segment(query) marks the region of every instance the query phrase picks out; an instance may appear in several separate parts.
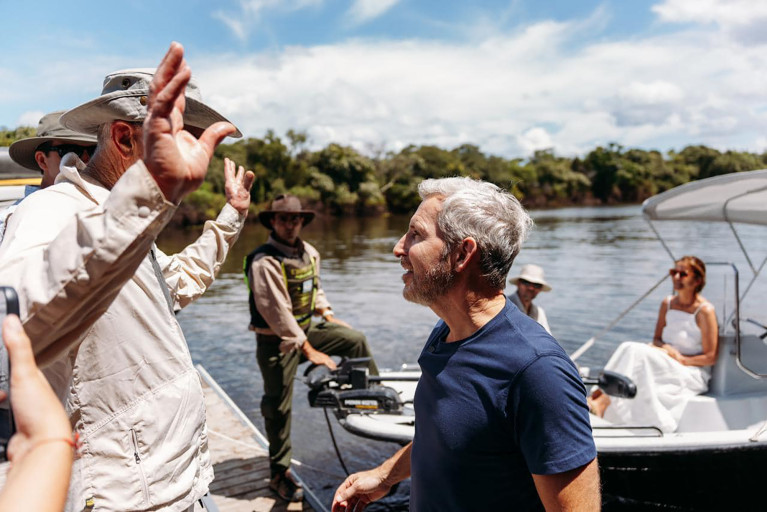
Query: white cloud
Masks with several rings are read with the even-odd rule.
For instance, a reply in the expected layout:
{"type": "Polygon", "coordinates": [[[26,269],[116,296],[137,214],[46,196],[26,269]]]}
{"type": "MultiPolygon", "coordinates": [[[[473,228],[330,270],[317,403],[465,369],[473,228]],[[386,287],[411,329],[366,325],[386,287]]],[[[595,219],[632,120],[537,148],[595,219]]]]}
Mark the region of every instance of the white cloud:
{"type": "MultiPolygon", "coordinates": [[[[308,132],[314,149],[335,141],[365,151],[380,147],[396,151],[409,144],[433,144],[448,148],[464,143],[478,144],[485,152],[511,157],[528,156],[536,149],[552,146],[561,155],[581,154],[612,140],[626,146],[665,150],[691,144],[763,151],[767,114],[767,44],[737,45],[719,25],[681,25],[664,31],[610,40],[599,31],[605,19],[600,13],[572,22],[544,21],[506,31],[490,30],[482,37],[453,41],[357,39],[319,46],[281,48],[262,53],[186,55],[207,101],[237,124],[247,136],[261,136],[270,128],[283,135],[289,128],[308,132]]],[[[52,59],[52,65],[0,68],[0,112],[6,112],[5,124],[13,121],[23,109],[47,111],[72,106],[98,95],[104,71],[136,66],[135,56],[98,55],[87,58],[52,59]]]]}
{"type": "Polygon", "coordinates": [[[347,15],[354,24],[363,24],[384,14],[397,4],[401,0],[354,0],[352,5],[348,11],[347,15]]]}
{"type": "Polygon", "coordinates": [[[483,150],[508,156],[523,156],[543,147],[554,147],[559,154],[582,153],[610,141],[665,150],[679,143],[703,143],[721,148],[754,145],[753,134],[746,142],[740,137],[762,130],[767,120],[767,54],[764,47],[735,47],[707,29],[690,28],[654,36],[617,41],[588,42],[589,28],[584,24],[543,22],[503,36],[496,34],[482,41],[462,42],[352,40],[333,45],[289,48],[275,53],[193,61],[194,69],[211,101],[238,123],[245,133],[258,137],[269,127],[282,134],[289,128],[308,131],[315,148],[335,141],[361,149],[382,145],[395,150],[406,144],[435,144],[448,148],[466,142],[479,144],[483,150]],[[238,80],[231,80],[231,69],[237,69],[238,80]]]}
{"type": "Polygon", "coordinates": [[[623,100],[636,105],[646,105],[671,104],[680,100],[684,97],[683,91],[676,85],[663,80],[658,80],[651,82],[633,82],[622,88],[618,92],[618,96],[623,100]]]}
{"type": "Polygon", "coordinates": [[[716,24],[720,26],[729,37],[741,43],[763,42],[767,40],[767,34],[763,28],[767,20],[767,3],[763,0],[666,0],[653,6],[652,10],[658,15],[661,21],[676,23],[716,24]]]}
{"type": "Polygon", "coordinates": [[[46,114],[41,111],[29,111],[21,114],[18,119],[16,123],[17,126],[26,126],[37,127],[41,118],[46,114]]]}
{"type": "Polygon", "coordinates": [[[242,41],[246,41],[253,27],[260,23],[264,14],[268,11],[279,10],[285,12],[291,12],[310,7],[315,7],[323,4],[324,0],[239,0],[239,10],[235,12],[231,12],[220,10],[214,11],[210,16],[220,21],[229,29],[236,38],[242,41]]]}
{"type": "Polygon", "coordinates": [[[528,130],[518,137],[518,142],[520,146],[526,154],[530,154],[538,150],[548,149],[553,147],[553,143],[550,136],[546,130],[537,126],[528,130]]]}
{"type": "Polygon", "coordinates": [[[232,15],[223,11],[217,11],[212,13],[212,17],[224,23],[238,40],[243,41],[247,40],[248,32],[247,28],[240,17],[235,15],[232,15]]]}

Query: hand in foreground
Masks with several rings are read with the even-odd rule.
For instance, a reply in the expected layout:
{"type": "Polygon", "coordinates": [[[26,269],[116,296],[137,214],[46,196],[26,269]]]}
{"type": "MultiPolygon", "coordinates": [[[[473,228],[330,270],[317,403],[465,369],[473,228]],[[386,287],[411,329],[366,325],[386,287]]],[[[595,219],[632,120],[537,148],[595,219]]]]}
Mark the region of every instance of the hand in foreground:
{"type": "Polygon", "coordinates": [[[150,88],[148,102],[148,113],[144,123],[144,162],[163,193],[166,199],[177,204],[189,193],[199,187],[203,180],[215,148],[225,137],[236,130],[232,124],[225,122],[218,122],[207,128],[198,139],[183,129],[183,114],[185,107],[185,88],[191,77],[191,71],[183,57],[183,48],[179,43],[173,42],[154,75],[150,88]]]}
{"type": "Polygon", "coordinates": [[[305,357],[313,364],[318,365],[325,365],[331,370],[335,370],[337,366],[330,356],[313,348],[307,340],[301,348],[305,357]]]}
{"type": "Polygon", "coordinates": [[[231,160],[225,157],[224,162],[225,186],[226,196],[229,204],[233,207],[243,216],[247,213],[251,198],[250,190],[255,178],[253,171],[245,171],[244,167],[240,166],[235,175],[236,164],[231,160]]]}
{"type": "Polygon", "coordinates": [[[11,403],[18,431],[11,439],[8,448],[8,457],[12,464],[5,485],[0,493],[0,510],[8,511],[34,510],[38,512],[54,512],[63,510],[67,495],[73,458],[73,449],[71,445],[72,431],[64,410],[47,381],[36,365],[30,342],[17,316],[9,315],[3,320],[2,331],[11,366],[11,403]]]}
{"type": "Polygon", "coordinates": [[[387,483],[378,468],[353,474],[348,477],[336,491],[332,505],[332,512],[355,512],[362,511],[369,504],[387,495],[391,488],[391,484],[387,483]]]}
{"type": "MultiPolygon", "coordinates": [[[[42,373],[36,365],[30,341],[23,329],[19,318],[15,315],[7,315],[2,324],[3,338],[8,351],[11,369],[11,381],[10,386],[12,400],[11,404],[18,432],[10,439],[8,455],[9,460],[16,465],[39,441],[51,439],[72,439],[72,429],[62,406],[42,373]]],[[[71,453],[71,447],[67,447],[71,453]]]]}

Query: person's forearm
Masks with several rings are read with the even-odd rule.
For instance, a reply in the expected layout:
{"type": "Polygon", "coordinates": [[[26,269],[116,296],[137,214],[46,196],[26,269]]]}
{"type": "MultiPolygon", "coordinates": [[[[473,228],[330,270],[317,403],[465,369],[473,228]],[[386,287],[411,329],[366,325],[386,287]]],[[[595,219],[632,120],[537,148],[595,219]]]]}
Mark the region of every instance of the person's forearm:
{"type": "Polygon", "coordinates": [[[199,238],[180,252],[169,257],[158,251],[157,259],[176,306],[182,308],[186,306],[201,296],[212,283],[226,258],[230,249],[237,240],[244,224],[245,216],[239,214],[235,208],[226,204],[215,221],[207,221],[199,238]]]}
{"type": "Polygon", "coordinates": [[[682,356],[682,364],[689,366],[703,367],[704,366],[710,366],[714,364],[716,360],[716,354],[699,354],[701,355],[689,356],[682,356]]]}
{"type": "Polygon", "coordinates": [[[388,484],[393,485],[409,477],[411,473],[411,455],[412,441],[396,453],[382,464],[378,468],[388,484]]]}
{"type": "Polygon", "coordinates": [[[68,489],[73,458],[73,448],[62,441],[42,444],[34,447],[10,470],[4,487],[0,496],[0,510],[10,512],[32,510],[42,512],[57,512],[63,510],[65,503],[68,489]]]}

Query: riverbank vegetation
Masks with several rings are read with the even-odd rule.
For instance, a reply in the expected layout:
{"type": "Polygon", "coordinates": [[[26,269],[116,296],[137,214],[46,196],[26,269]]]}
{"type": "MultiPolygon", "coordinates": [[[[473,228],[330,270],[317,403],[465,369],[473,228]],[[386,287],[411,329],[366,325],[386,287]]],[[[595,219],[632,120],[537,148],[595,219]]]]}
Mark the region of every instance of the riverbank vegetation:
{"type": "Polygon", "coordinates": [[[252,195],[255,208],[263,208],[274,195],[287,192],[295,194],[312,207],[331,215],[376,215],[384,213],[406,213],[414,210],[420,201],[416,187],[423,179],[453,176],[468,176],[489,181],[513,192],[527,208],[637,203],[655,194],[687,182],[712,176],[767,167],[767,153],[759,154],[734,151],[721,151],[704,146],[690,146],[663,154],[658,151],[629,148],[613,143],[595,148],[583,157],[562,157],[549,150],[536,151],[530,158],[505,158],[483,153],[476,145],[464,144],[452,149],[411,145],[397,152],[365,156],[351,147],[333,144],[317,151],[306,150],[306,134],[288,131],[284,139],[269,131],[263,138],[250,138],[219,146],[207,178],[213,192],[223,191],[223,157],[229,157],[257,173],[252,195]]]}
{"type": "MultiPolygon", "coordinates": [[[[175,222],[186,225],[197,224],[215,216],[225,202],[224,191],[223,158],[228,157],[256,173],[256,179],[252,191],[252,213],[268,206],[270,199],[281,193],[294,193],[309,207],[328,215],[379,215],[387,213],[406,213],[414,210],[420,202],[416,187],[423,179],[453,176],[468,176],[489,181],[513,192],[527,208],[637,203],[655,194],[687,182],[718,175],[767,167],[767,154],[718,150],[701,145],[689,146],[679,151],[662,152],[624,147],[615,143],[598,147],[581,157],[560,157],[551,150],[538,150],[529,158],[507,158],[484,154],[477,145],[465,144],[449,149],[428,145],[407,147],[397,152],[377,153],[369,157],[348,146],[331,144],[319,150],[308,150],[306,134],[290,130],[283,138],[270,131],[262,138],[249,138],[218,146],[204,185],[186,199],[179,209],[175,222]]],[[[8,145],[19,138],[30,136],[29,129],[19,128],[15,130],[0,130],[0,145],[8,145]]]]}

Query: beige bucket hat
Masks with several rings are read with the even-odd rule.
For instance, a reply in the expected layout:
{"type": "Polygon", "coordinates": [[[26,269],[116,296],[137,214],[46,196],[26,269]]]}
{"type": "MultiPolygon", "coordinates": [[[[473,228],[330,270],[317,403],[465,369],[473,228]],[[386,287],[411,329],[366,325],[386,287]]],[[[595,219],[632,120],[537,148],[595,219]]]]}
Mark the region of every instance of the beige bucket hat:
{"type": "Polygon", "coordinates": [[[9,154],[12,160],[24,167],[32,170],[41,171],[35,159],[35,153],[38,147],[43,144],[55,140],[77,143],[81,145],[94,145],[98,142],[95,136],[77,132],[63,126],[60,121],[61,116],[66,111],[62,110],[50,113],[45,115],[40,119],[37,130],[37,136],[23,139],[17,141],[12,144],[9,149],[9,154]]]}
{"type": "Polygon", "coordinates": [[[521,267],[520,273],[517,277],[513,277],[508,281],[512,284],[517,284],[520,279],[528,282],[542,285],[541,291],[547,292],[553,289],[546,281],[545,282],[543,269],[539,266],[532,264],[528,264],[521,267]]]}
{"type": "Polygon", "coordinates": [[[279,213],[289,213],[300,214],[303,219],[303,225],[306,226],[314,219],[315,215],[313,211],[303,209],[299,198],[293,195],[287,194],[277,195],[272,202],[269,209],[259,212],[258,217],[260,222],[269,229],[273,229],[271,221],[273,215],[279,213]]]}
{"type": "MultiPolygon", "coordinates": [[[[122,120],[131,122],[142,121],[146,118],[149,88],[155,69],[129,69],[114,72],[107,75],[104,80],[101,96],[68,111],[62,116],[61,121],[65,127],[85,133],[97,134],[98,126],[116,120],[122,120]]],[[[192,77],[186,87],[186,105],[184,115],[184,124],[203,130],[218,121],[230,122],[226,118],[204,103],[196,80],[192,77]]],[[[232,137],[243,137],[238,128],[232,137]]]]}

